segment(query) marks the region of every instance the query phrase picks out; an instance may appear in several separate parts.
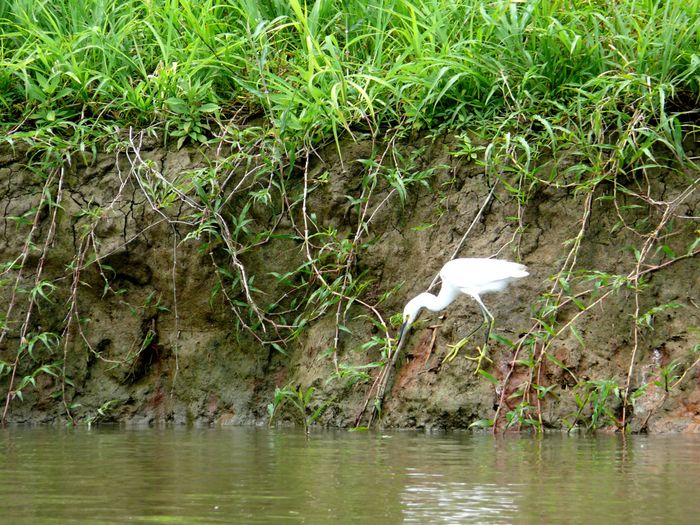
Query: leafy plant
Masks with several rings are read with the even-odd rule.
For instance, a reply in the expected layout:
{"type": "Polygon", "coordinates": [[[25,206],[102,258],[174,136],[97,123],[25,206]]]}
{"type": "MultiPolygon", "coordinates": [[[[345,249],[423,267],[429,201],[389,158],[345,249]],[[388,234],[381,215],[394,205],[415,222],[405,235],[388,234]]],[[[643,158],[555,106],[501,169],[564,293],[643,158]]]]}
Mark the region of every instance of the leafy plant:
{"type": "Polygon", "coordinates": [[[208,115],[220,111],[220,106],[214,102],[208,101],[212,91],[211,85],[197,81],[185,83],[181,81],[178,86],[177,96],[167,98],[165,102],[172,115],[167,121],[165,130],[173,137],[178,137],[177,144],[178,149],[182,147],[183,143],[188,139],[195,143],[205,143],[212,131],[211,126],[207,119],[208,115]]]}
{"type": "Polygon", "coordinates": [[[294,407],[294,411],[298,419],[302,424],[305,434],[309,434],[310,427],[320,416],[326,408],[328,403],[320,404],[314,411],[310,413],[310,404],[315,390],[313,386],[305,390],[299,385],[296,389],[288,385],[282,388],[276,387],[273,400],[267,407],[269,418],[269,425],[272,425],[275,418],[286,403],[290,403],[294,407]]]}
{"type": "Polygon", "coordinates": [[[573,421],[564,420],[571,430],[580,423],[588,431],[595,431],[607,425],[618,427],[621,423],[615,412],[615,404],[620,402],[622,398],[622,389],[614,380],[588,380],[577,385],[577,391],[574,397],[578,408],[577,412],[573,416],[573,421]]]}
{"type": "Polygon", "coordinates": [[[101,406],[96,409],[95,413],[84,418],[83,422],[89,430],[94,425],[108,418],[113,410],[119,406],[120,402],[115,399],[104,401],[101,406]]]}

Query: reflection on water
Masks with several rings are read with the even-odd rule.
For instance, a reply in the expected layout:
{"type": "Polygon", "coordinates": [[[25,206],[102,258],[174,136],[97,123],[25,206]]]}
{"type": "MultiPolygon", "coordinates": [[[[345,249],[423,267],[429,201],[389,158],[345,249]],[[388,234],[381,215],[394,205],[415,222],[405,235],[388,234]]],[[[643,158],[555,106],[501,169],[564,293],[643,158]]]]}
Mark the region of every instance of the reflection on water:
{"type": "Polygon", "coordinates": [[[476,523],[480,522],[497,523],[510,523],[517,514],[516,492],[507,486],[489,485],[472,485],[462,482],[452,482],[439,480],[418,482],[407,486],[402,499],[406,523],[476,523]]]}
{"type": "Polygon", "coordinates": [[[594,438],[558,435],[540,439],[527,436],[493,437],[489,435],[453,434],[314,432],[308,441],[298,432],[287,430],[246,429],[165,429],[135,430],[113,429],[14,429],[0,429],[0,524],[55,523],[319,523],[509,524],[573,523],[697,523],[700,504],[695,484],[700,477],[700,439],[692,436],[644,437],[605,436],[594,438]]]}

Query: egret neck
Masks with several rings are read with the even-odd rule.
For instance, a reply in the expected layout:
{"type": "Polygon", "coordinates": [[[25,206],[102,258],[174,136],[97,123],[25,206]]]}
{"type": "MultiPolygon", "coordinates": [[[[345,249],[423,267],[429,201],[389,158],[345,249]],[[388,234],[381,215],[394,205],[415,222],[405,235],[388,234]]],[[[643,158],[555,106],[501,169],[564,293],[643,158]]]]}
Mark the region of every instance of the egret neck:
{"type": "Polygon", "coordinates": [[[399,343],[401,342],[405,332],[408,330],[422,308],[435,312],[443,310],[453,302],[460,293],[460,290],[451,286],[447,283],[443,282],[438,296],[427,292],[420,294],[407,303],[404,312],[404,319],[399,332],[399,343]]]}

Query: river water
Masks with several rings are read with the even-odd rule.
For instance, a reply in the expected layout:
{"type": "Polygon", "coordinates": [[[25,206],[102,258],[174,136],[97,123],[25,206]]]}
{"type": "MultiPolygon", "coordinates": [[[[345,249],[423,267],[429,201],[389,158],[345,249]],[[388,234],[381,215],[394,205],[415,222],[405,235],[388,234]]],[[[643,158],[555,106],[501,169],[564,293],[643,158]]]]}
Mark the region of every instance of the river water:
{"type": "Polygon", "coordinates": [[[108,524],[118,523],[199,524],[220,523],[265,524],[303,523],[310,524],[512,524],[700,524],[700,437],[684,436],[503,436],[464,433],[430,434],[407,432],[385,433],[313,432],[308,440],[299,431],[240,428],[224,429],[158,429],[128,430],[116,428],[78,429],[14,428],[0,430],[0,524],[108,524]]]}

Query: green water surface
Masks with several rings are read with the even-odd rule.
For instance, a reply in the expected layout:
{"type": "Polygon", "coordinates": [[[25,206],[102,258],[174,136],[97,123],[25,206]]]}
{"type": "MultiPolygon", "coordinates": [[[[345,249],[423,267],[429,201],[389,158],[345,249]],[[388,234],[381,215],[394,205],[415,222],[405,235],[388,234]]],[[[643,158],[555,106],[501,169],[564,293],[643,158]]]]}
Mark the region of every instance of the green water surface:
{"type": "Polygon", "coordinates": [[[288,523],[327,524],[454,524],[463,523],[498,524],[652,524],[700,524],[700,438],[693,436],[611,436],[589,437],[558,435],[537,437],[466,434],[313,432],[308,440],[298,431],[239,428],[225,429],[152,429],[128,430],[115,428],[81,429],[12,428],[0,430],[0,524],[215,523],[267,524],[288,523]]]}

